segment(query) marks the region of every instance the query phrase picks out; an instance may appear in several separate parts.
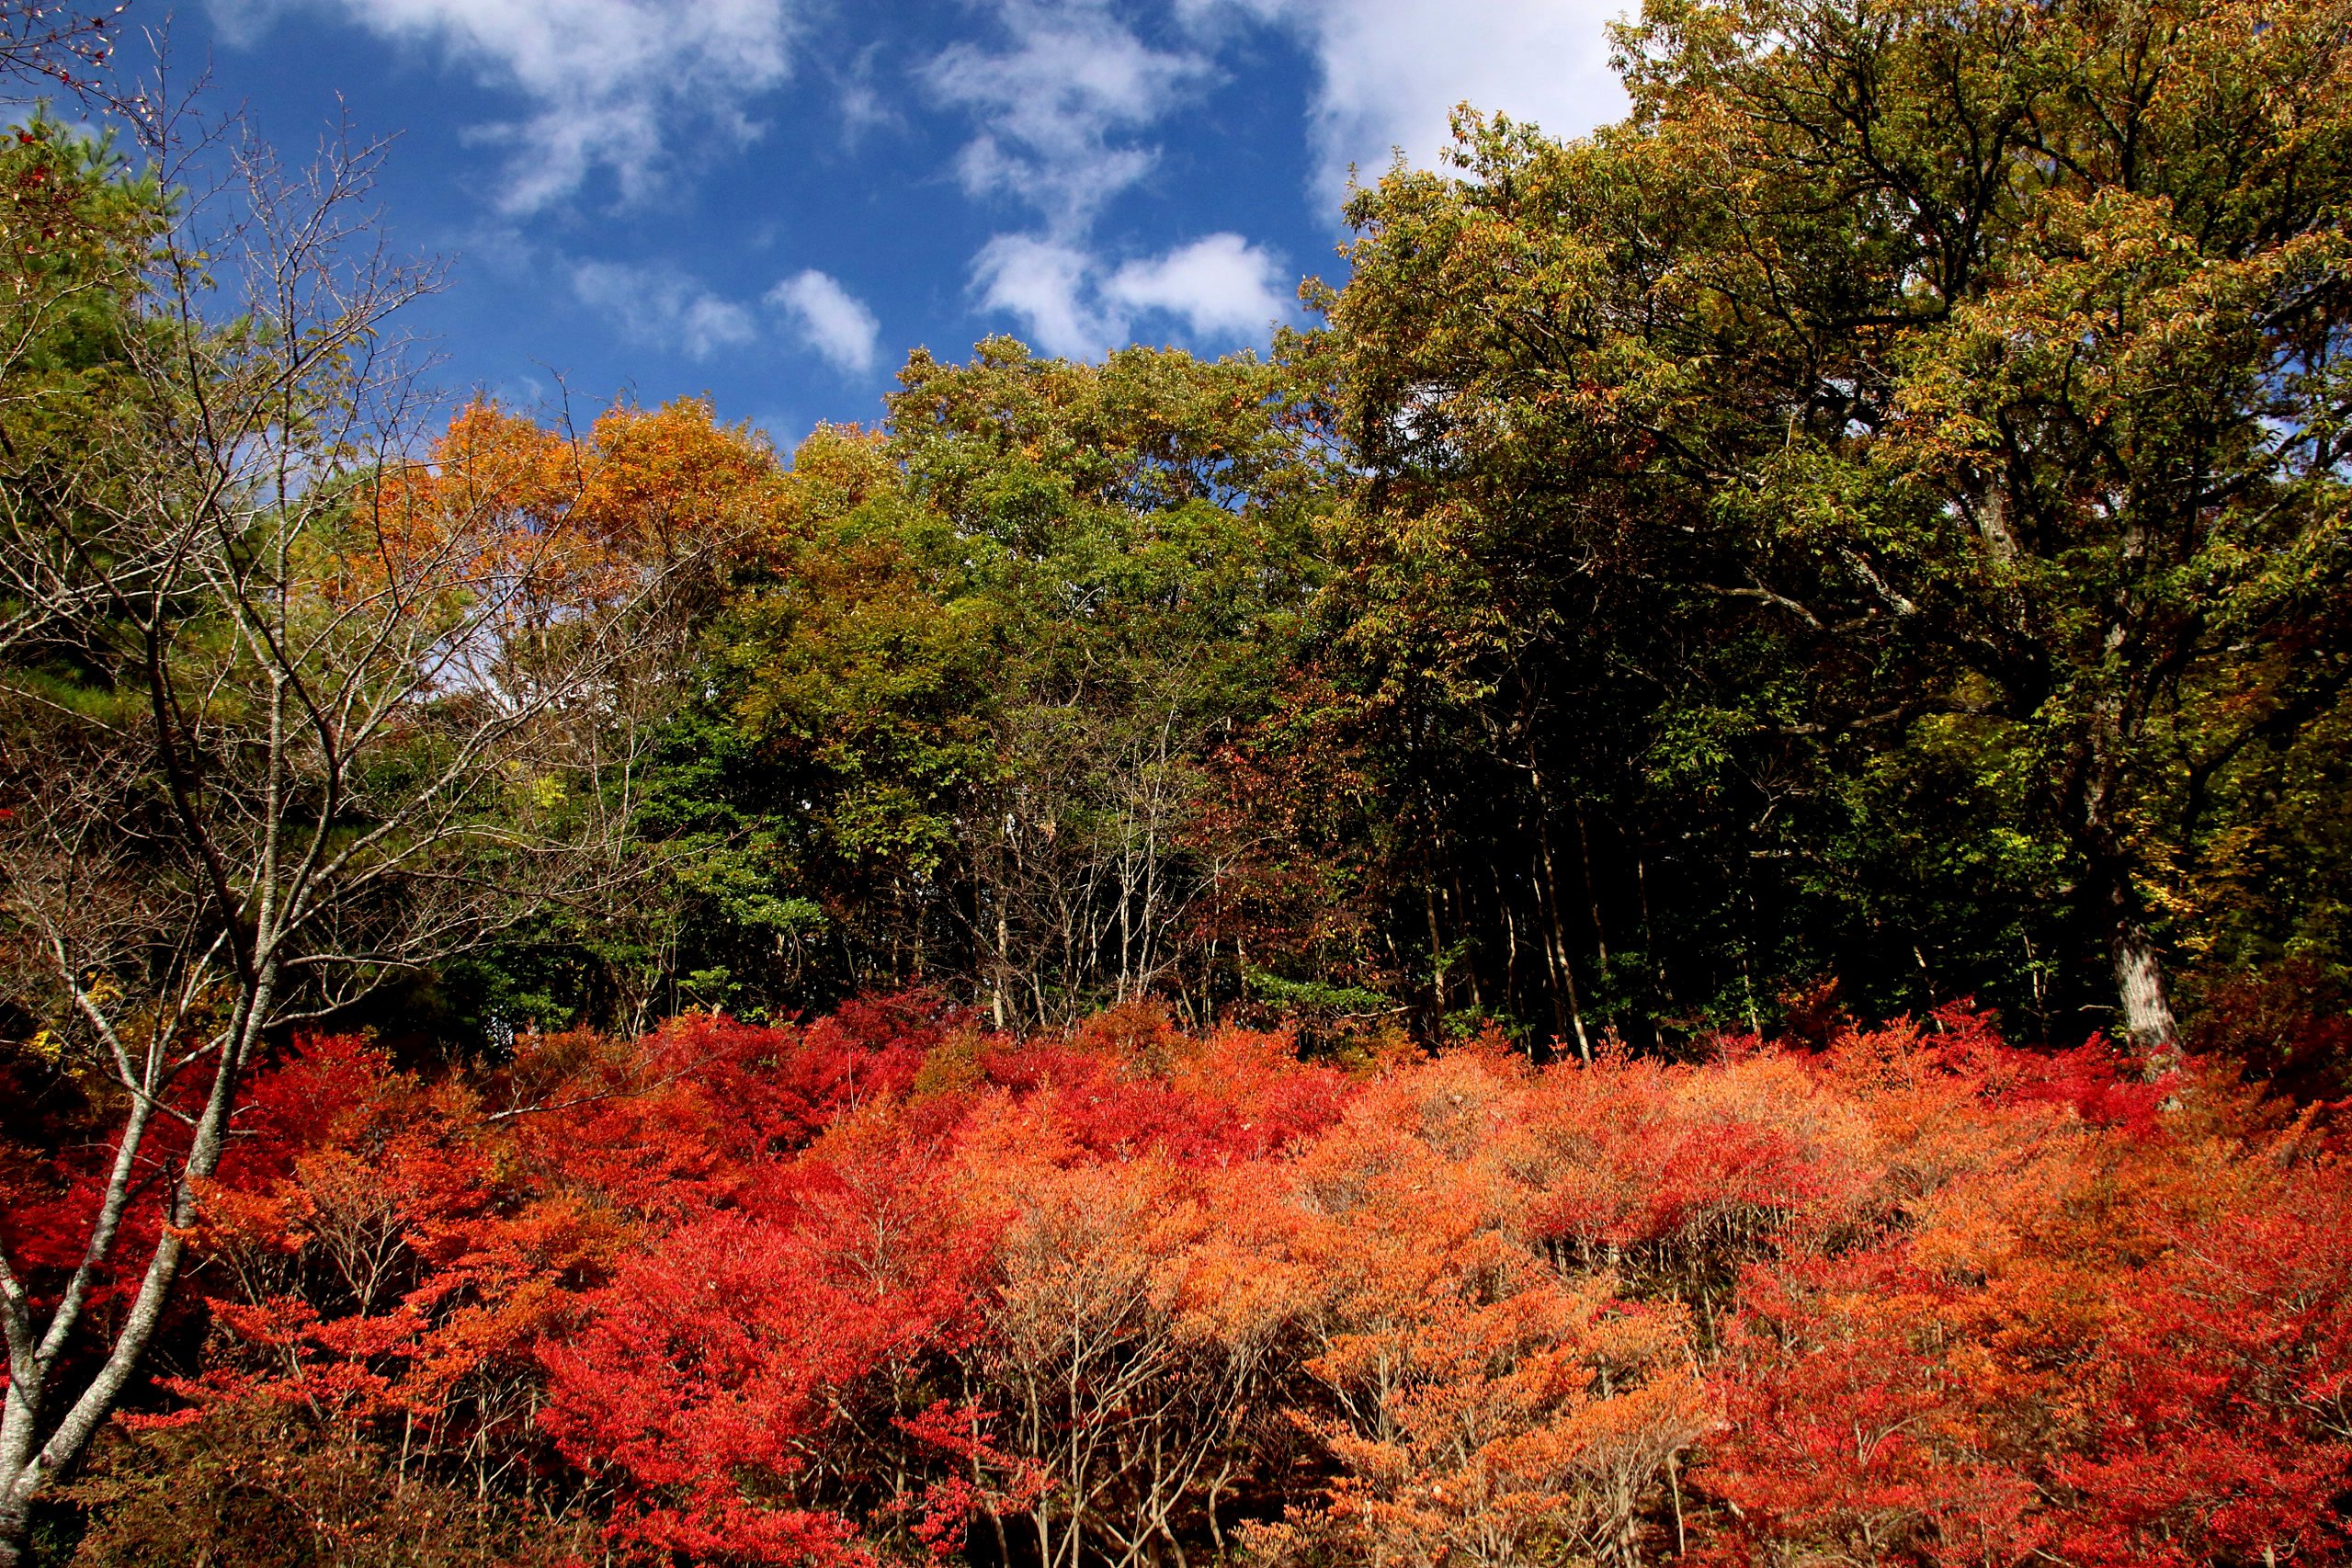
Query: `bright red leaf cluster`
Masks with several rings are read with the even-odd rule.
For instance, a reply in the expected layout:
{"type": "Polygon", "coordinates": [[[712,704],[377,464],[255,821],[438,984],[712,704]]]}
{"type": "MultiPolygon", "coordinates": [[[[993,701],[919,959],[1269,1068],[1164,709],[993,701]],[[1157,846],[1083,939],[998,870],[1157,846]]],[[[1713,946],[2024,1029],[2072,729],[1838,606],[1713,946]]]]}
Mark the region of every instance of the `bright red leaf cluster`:
{"type": "Polygon", "coordinates": [[[203,1221],[211,1332],[203,1367],[169,1383],[181,1427],[288,1406],[400,1470],[594,1527],[620,1562],[849,1565],[948,1556],[1052,1565],[1183,1562],[1222,1551],[1272,1563],[1762,1562],[2319,1562],[2345,1556],[2352,1452],[2352,1191],[2324,1112],[2289,1116],[2201,1069],[2148,1085],[2099,1048],[2055,1057],[2010,1051],[1964,1010],[1796,1051],[1733,1040],[1699,1065],[1603,1056],[1538,1070],[1494,1041],[1346,1071],[1300,1062],[1280,1035],[1183,1036],[1145,1010],[1108,1013],[1066,1039],[1014,1041],[919,997],[862,1002],[803,1028],[688,1017],[640,1041],[543,1036],[497,1073],[420,1079],[356,1038],[312,1039],[264,1077],[203,1221]]]}

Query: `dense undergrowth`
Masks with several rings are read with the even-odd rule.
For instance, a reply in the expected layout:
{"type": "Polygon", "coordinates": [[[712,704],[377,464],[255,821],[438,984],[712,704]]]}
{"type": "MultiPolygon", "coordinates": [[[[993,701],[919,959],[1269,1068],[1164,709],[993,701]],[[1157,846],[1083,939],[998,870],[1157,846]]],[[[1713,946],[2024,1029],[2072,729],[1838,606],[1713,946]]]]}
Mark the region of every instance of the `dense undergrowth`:
{"type": "MultiPolygon", "coordinates": [[[[841,1565],[945,1559],[1028,1564],[1688,1562],[2317,1562],[2342,1558],[2352,1471],[2352,1216],[2339,1127],[2196,1062],[2155,1084],[2099,1046],[2055,1056],[2014,1051],[1965,1009],[1795,1048],[1733,1038],[1691,1064],[1604,1053],[1539,1069],[1494,1038],[1436,1057],[1403,1048],[1341,1065],[1301,1061],[1280,1034],[1184,1035],[1142,1007],[1104,1013],[1069,1036],[1016,1041],[922,996],[861,1001],[807,1027],[756,1028],[698,1014],[635,1041],[582,1033],[526,1038],[494,1072],[404,1073],[365,1037],[315,1037],[264,1074],[211,1191],[165,1374],[41,1528],[48,1552],[81,1564],[625,1562],[841,1565]]],[[[55,1272],[97,1174],[66,1158],[14,1173],[9,1244],[55,1272]]]]}

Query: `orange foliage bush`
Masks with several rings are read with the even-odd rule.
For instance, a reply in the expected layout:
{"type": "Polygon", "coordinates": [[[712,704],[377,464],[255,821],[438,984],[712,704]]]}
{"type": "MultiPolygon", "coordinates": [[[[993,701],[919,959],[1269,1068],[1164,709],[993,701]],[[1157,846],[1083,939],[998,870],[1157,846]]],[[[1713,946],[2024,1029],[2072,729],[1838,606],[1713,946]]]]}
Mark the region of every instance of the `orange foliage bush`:
{"type": "Polygon", "coordinates": [[[594,1522],[619,1561],[846,1564],[937,1555],[1063,1566],[1182,1562],[1206,1551],[1278,1563],[1755,1562],[2318,1562],[2344,1557],[2352,1470],[2352,1196],[2324,1114],[2285,1111],[2200,1068],[2150,1085],[2101,1048],[2052,1057],[2009,1051],[1971,1013],[1842,1035],[1818,1053],[1731,1040],[1701,1065],[1601,1056],[1539,1070],[1492,1039],[1442,1056],[1396,1055],[1352,1075],[1298,1061],[1281,1035],[1182,1036],[1147,1009],[1121,1009],[1062,1040],[1013,1040],[920,997],[862,1002],[801,1028],[687,1017],[635,1043],[579,1035],[527,1039],[511,1066],[460,1083],[403,1076],[361,1040],[313,1040],[267,1075],[205,1220],[213,1342],[170,1424],[237,1429],[235,1411],[295,1406],[421,1485],[467,1484],[556,1520],[594,1522]]]}

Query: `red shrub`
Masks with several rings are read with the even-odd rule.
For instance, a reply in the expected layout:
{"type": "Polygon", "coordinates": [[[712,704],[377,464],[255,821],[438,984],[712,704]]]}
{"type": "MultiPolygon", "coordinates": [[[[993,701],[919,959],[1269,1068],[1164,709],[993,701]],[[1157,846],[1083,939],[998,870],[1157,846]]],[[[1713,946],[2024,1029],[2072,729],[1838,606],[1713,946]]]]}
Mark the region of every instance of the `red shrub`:
{"type": "Polygon", "coordinates": [[[397,1455],[397,1471],[569,1498],[629,1561],[845,1564],[951,1552],[977,1527],[993,1554],[1069,1562],[1246,1548],[1267,1559],[1504,1565],[1547,1554],[1928,1563],[2317,1562],[2345,1553],[2352,1450],[2352,1189],[2316,1111],[2295,1120],[2200,1067],[2152,1085],[2102,1046],[2049,1056],[2010,1051],[1966,1008],[1789,1052],[1742,1040],[1699,1065],[1602,1056],[1539,1071],[1491,1042],[1346,1075],[1298,1062],[1281,1035],[1183,1036],[1146,1009],[1122,1009],[1062,1040],[1013,1042],[921,997],[862,1003],[801,1028],[688,1017],[633,1043],[568,1035],[528,1040],[513,1067],[472,1085],[403,1077],[361,1040],[312,1040],[261,1077],[201,1231],[217,1334],[203,1374],[173,1385],[193,1403],[294,1408],[397,1455]]]}

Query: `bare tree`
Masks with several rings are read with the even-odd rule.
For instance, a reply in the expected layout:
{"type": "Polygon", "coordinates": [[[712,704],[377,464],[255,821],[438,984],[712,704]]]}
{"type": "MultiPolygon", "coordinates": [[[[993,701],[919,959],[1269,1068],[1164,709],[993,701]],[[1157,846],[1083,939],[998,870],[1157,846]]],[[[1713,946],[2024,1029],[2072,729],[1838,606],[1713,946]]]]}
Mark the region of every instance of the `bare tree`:
{"type": "Polygon", "coordinates": [[[128,9],[128,2],[105,7],[50,5],[41,0],[0,0],[0,81],[58,86],[78,96],[103,96],[103,84],[120,16],[128,9]]]}
{"type": "Polygon", "coordinates": [[[1180,653],[1121,689],[1093,682],[1037,693],[1007,705],[998,722],[1005,776],[972,814],[972,951],[997,1025],[1064,1025],[1096,1006],[1149,996],[1169,983],[1184,955],[1182,934],[1199,903],[1229,871],[1228,858],[1197,832],[1205,786],[1199,759],[1209,749],[1210,727],[1200,669],[1180,653]]]}
{"type": "Polygon", "coordinates": [[[594,893],[631,873],[622,847],[638,735],[661,696],[668,639],[656,634],[693,562],[672,543],[656,555],[540,503],[525,510],[490,487],[449,483],[409,457],[426,405],[389,324],[394,312],[436,286],[436,272],[390,255],[366,205],[381,147],[331,143],[312,167],[290,171],[233,126],[191,136],[182,116],[139,125],[159,189],[190,192],[157,234],[119,338],[127,394],[97,410],[42,503],[0,506],[0,597],[12,601],[0,683],[0,979],[8,1006],[92,1063],[114,1108],[111,1149],[76,1264],[58,1278],[18,1268],[0,1232],[0,1312],[10,1367],[0,1426],[0,1568],[19,1562],[34,1497],[74,1465],[138,1374],[185,1258],[185,1233],[219,1165],[247,1074],[286,1033],[481,941],[551,899],[594,893]],[[90,1303],[108,1285],[123,1301],[100,1318],[90,1303]]]}

